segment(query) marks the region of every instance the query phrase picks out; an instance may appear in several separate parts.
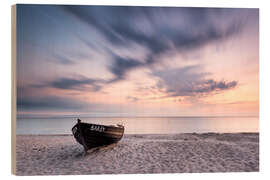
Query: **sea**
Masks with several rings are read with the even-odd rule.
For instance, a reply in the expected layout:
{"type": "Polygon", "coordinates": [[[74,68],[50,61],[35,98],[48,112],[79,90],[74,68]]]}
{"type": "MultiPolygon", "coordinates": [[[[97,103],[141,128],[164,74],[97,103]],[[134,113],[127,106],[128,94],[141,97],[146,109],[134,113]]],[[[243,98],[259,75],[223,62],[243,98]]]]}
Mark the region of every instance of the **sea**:
{"type": "MultiPolygon", "coordinates": [[[[179,117],[79,117],[84,122],[107,125],[121,124],[125,126],[125,134],[166,134],[189,133],[204,133],[208,132],[223,133],[256,132],[259,132],[259,117],[253,116],[209,116],[211,117],[204,116],[184,117],[179,117]]],[[[71,129],[77,122],[77,117],[27,117],[29,118],[21,117],[17,117],[16,130],[16,135],[27,134],[72,134],[71,129]]]]}

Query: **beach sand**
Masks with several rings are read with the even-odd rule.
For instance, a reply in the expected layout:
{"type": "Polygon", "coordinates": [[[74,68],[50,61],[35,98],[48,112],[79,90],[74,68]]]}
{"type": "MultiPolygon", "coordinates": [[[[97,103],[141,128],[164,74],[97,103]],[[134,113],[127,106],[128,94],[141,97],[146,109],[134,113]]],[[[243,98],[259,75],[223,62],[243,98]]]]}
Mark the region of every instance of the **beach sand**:
{"type": "Polygon", "coordinates": [[[246,172],[259,171],[259,133],[236,133],[228,134],[206,133],[202,134],[192,133],[188,134],[160,135],[125,135],[118,144],[92,151],[84,155],[83,148],[71,135],[17,135],[16,153],[17,157],[17,167],[16,171],[17,175],[49,175],[104,174],[118,174],[157,173],[192,173],[215,172],[246,172]]]}

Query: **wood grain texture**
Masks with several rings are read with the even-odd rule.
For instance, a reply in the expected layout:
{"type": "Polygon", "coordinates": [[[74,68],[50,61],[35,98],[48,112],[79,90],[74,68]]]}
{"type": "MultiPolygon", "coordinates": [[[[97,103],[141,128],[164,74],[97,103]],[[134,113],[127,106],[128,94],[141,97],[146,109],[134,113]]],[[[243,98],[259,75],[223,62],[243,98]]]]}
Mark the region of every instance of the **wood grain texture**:
{"type": "Polygon", "coordinates": [[[16,49],[17,44],[16,23],[16,18],[17,14],[16,12],[17,6],[15,5],[14,4],[11,8],[11,69],[11,87],[11,113],[11,170],[12,174],[16,175],[16,118],[17,108],[16,104],[17,95],[16,97],[17,92],[16,79],[16,69],[17,51],[17,47],[16,49]]]}

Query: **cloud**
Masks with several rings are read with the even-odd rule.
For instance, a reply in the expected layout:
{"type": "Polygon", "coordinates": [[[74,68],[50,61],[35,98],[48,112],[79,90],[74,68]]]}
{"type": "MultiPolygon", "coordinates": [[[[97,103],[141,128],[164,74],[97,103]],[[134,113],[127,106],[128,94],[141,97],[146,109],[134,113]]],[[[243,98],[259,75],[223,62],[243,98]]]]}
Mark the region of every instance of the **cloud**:
{"type": "Polygon", "coordinates": [[[95,115],[100,114],[101,116],[106,115],[104,116],[111,115],[115,115],[115,113],[122,113],[126,111],[124,106],[120,104],[114,104],[94,103],[74,98],[74,97],[61,96],[57,95],[53,96],[54,95],[46,95],[34,96],[28,95],[30,96],[17,96],[17,106],[18,112],[28,111],[32,112],[37,111],[55,111],[72,112],[70,113],[75,114],[78,112],[83,112],[87,114],[95,115]]]}
{"type": "Polygon", "coordinates": [[[93,79],[85,79],[87,78],[79,79],[65,78],[61,78],[59,79],[58,79],[49,83],[50,86],[55,88],[64,89],[76,89],[80,88],[85,85],[93,84],[97,81],[93,79]]]}
{"type": "Polygon", "coordinates": [[[83,60],[88,59],[91,57],[88,55],[80,52],[72,53],[74,52],[62,53],[55,54],[57,53],[50,52],[51,54],[52,59],[49,59],[54,61],[52,62],[58,63],[64,65],[72,65],[76,64],[76,60],[78,63],[79,59],[80,61],[83,60]]]}
{"type": "MultiPolygon", "coordinates": [[[[177,52],[194,50],[212,42],[224,40],[240,32],[243,25],[241,18],[234,17],[235,12],[241,11],[241,9],[234,9],[196,8],[142,7],[128,7],[122,6],[118,7],[110,6],[61,6],[64,10],[96,30],[112,45],[121,48],[128,48],[134,43],[148,50],[145,61],[113,55],[113,53],[108,53],[112,56],[113,64],[108,70],[116,77],[109,82],[113,82],[125,79],[125,75],[134,68],[143,67],[151,67],[152,65],[160,62],[160,56],[169,51],[177,51],[177,52]],[[233,21],[225,21],[227,17],[232,17],[233,21]],[[222,11],[231,12],[223,14],[222,11]],[[222,21],[222,26],[219,22],[222,21]]],[[[93,47],[89,41],[87,41],[87,45],[91,48],[93,47]]],[[[89,37],[84,38],[89,39],[89,37]]]]}
{"type": "Polygon", "coordinates": [[[139,99],[139,98],[131,96],[127,96],[126,99],[129,101],[133,102],[137,102],[139,99]]]}
{"type": "Polygon", "coordinates": [[[19,110],[23,110],[30,109],[28,110],[37,109],[35,110],[48,109],[52,110],[55,109],[59,110],[70,109],[77,109],[75,110],[83,109],[88,107],[92,107],[94,104],[87,103],[71,97],[65,97],[58,94],[59,95],[48,95],[45,91],[35,89],[40,86],[33,87],[35,86],[31,85],[25,85],[23,86],[18,86],[17,91],[17,106],[19,110]]]}
{"type": "Polygon", "coordinates": [[[88,107],[89,108],[94,105],[84,102],[66,97],[54,96],[19,96],[17,99],[17,106],[19,110],[28,109],[44,109],[55,110],[53,109],[61,110],[70,109],[75,110],[84,109],[88,107]]]}
{"type": "Polygon", "coordinates": [[[70,59],[62,55],[56,54],[52,54],[52,56],[55,61],[53,61],[61,64],[64,65],[71,65],[75,63],[70,59]]]}
{"type": "Polygon", "coordinates": [[[68,78],[62,77],[63,78],[58,78],[52,81],[47,81],[40,84],[35,84],[31,85],[31,87],[38,88],[54,88],[66,90],[84,90],[99,91],[104,83],[105,82],[106,82],[105,80],[92,78],[88,78],[81,76],[79,78],[77,77],[72,77],[68,78]]]}
{"type": "MultiPolygon", "coordinates": [[[[32,85],[32,87],[41,88],[54,88],[66,90],[81,90],[98,91],[107,85],[121,80],[125,80],[128,73],[137,68],[146,67],[152,69],[153,65],[160,63],[161,56],[169,51],[189,51],[197,49],[209,43],[226,39],[241,31],[242,23],[238,19],[228,22],[221,26],[212,19],[224,19],[220,10],[208,8],[172,8],[150,7],[133,7],[93,6],[59,6],[66,12],[77,18],[82,22],[97,30],[111,45],[107,44],[103,44],[99,46],[92,45],[91,39],[88,35],[80,34],[79,39],[91,48],[103,48],[100,52],[107,52],[111,61],[107,67],[109,72],[114,76],[106,80],[81,76],[82,77],[61,77],[54,80],[32,85]],[[145,59],[140,59],[132,58],[132,53],[138,53],[131,50],[131,56],[125,56],[120,53],[115,53],[111,46],[113,45],[119,48],[128,49],[133,43],[148,50],[145,59]]],[[[168,78],[161,72],[152,73],[162,79],[158,85],[159,90],[163,86],[167,85],[167,93],[178,95],[187,95],[203,93],[226,89],[236,86],[237,82],[210,81],[201,79],[206,74],[198,73],[186,73],[189,69],[182,69],[180,74],[184,80],[197,84],[193,87],[189,84],[182,87],[173,87],[172,79],[168,78]]],[[[70,56],[66,54],[53,54],[53,58],[62,64],[72,65],[74,62],[70,56]]],[[[178,71],[173,77],[179,76],[178,71]]],[[[172,74],[173,72],[169,72],[168,75],[172,74]]]]}
{"type": "Polygon", "coordinates": [[[201,66],[189,66],[187,67],[174,69],[154,72],[153,75],[159,78],[157,85],[157,87],[164,91],[169,97],[188,96],[201,96],[208,95],[212,93],[215,93],[231,89],[237,86],[238,82],[234,80],[232,81],[226,81],[222,80],[220,81],[216,81],[212,79],[207,78],[208,73],[202,72],[198,72],[201,66]]]}
{"type": "Polygon", "coordinates": [[[111,79],[108,83],[110,83],[121,80],[125,79],[125,76],[127,72],[137,67],[139,67],[143,65],[143,63],[131,58],[123,58],[119,56],[115,55],[113,57],[113,63],[109,68],[110,71],[115,77],[111,79]]]}

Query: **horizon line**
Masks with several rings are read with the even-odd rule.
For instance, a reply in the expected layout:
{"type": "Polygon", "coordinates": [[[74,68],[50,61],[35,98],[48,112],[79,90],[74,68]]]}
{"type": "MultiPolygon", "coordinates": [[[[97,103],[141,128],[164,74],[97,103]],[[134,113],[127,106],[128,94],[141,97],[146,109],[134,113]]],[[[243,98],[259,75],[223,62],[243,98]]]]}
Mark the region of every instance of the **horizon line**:
{"type": "Polygon", "coordinates": [[[71,115],[56,115],[52,116],[40,115],[18,115],[17,113],[17,119],[30,118],[38,118],[42,119],[55,118],[233,118],[238,117],[236,118],[254,117],[261,117],[258,115],[219,115],[209,116],[205,115],[199,116],[97,116],[77,115],[79,116],[71,115]]]}

